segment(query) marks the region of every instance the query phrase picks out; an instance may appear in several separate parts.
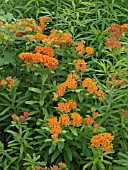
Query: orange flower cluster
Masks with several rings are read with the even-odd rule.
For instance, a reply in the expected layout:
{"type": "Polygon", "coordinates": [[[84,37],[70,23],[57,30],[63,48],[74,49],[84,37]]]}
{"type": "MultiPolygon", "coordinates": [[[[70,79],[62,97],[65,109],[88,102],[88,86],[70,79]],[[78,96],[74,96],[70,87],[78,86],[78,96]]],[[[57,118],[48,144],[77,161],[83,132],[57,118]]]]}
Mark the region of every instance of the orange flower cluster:
{"type": "Polygon", "coordinates": [[[82,59],[77,59],[79,60],[75,60],[76,64],[75,68],[77,69],[75,70],[86,70],[86,64],[84,60],[82,59]]]}
{"type": "Polygon", "coordinates": [[[59,96],[63,96],[65,94],[66,90],[67,87],[73,90],[75,90],[77,86],[77,81],[79,81],[79,75],[75,72],[68,74],[66,81],[60,84],[57,89],[56,95],[59,96]]]}
{"type": "Polygon", "coordinates": [[[31,115],[27,112],[24,112],[23,115],[22,114],[19,118],[17,115],[18,114],[14,114],[11,116],[14,121],[17,117],[20,121],[20,122],[24,122],[26,118],[30,116],[31,115]]]}
{"type": "Polygon", "coordinates": [[[122,116],[127,117],[128,117],[128,110],[124,110],[123,108],[122,113],[121,111],[122,116]]]}
{"type": "Polygon", "coordinates": [[[73,119],[72,123],[73,127],[76,126],[80,126],[82,122],[82,117],[76,112],[72,113],[71,114],[71,118],[73,119]]]}
{"type": "Polygon", "coordinates": [[[90,47],[87,47],[86,49],[86,53],[90,55],[94,53],[94,49],[90,47]]]}
{"type": "Polygon", "coordinates": [[[61,46],[64,48],[68,47],[71,43],[72,42],[72,38],[70,34],[66,33],[67,32],[59,31],[57,33],[57,30],[51,30],[51,34],[48,36],[47,37],[46,41],[50,43],[51,44],[59,46],[63,45],[61,46]]]}
{"type": "Polygon", "coordinates": [[[128,31],[128,24],[124,24],[119,27],[124,31],[128,31]]]}
{"type": "Polygon", "coordinates": [[[36,46],[35,50],[33,50],[37,53],[42,53],[44,55],[48,55],[46,56],[53,57],[54,56],[54,52],[52,47],[45,46],[47,47],[36,46]]]}
{"type": "Polygon", "coordinates": [[[98,90],[96,93],[96,94],[99,98],[100,101],[104,100],[104,92],[102,90],[98,90]]]}
{"type": "Polygon", "coordinates": [[[66,167],[67,167],[65,163],[61,162],[57,164],[60,166],[54,165],[51,170],[59,170],[66,169],[66,167]]]}
{"type": "Polygon", "coordinates": [[[50,118],[48,122],[48,126],[51,127],[52,127],[50,131],[51,134],[60,134],[62,130],[61,126],[60,128],[60,122],[56,119],[58,118],[50,118]]]}
{"type": "Polygon", "coordinates": [[[91,143],[93,143],[90,145],[96,148],[98,148],[100,145],[102,147],[102,151],[107,152],[107,153],[111,151],[110,150],[114,147],[113,146],[111,143],[113,141],[114,137],[115,136],[111,135],[111,133],[103,133],[99,134],[95,136],[91,139],[91,143]]]}
{"type": "Polygon", "coordinates": [[[65,92],[67,87],[67,83],[65,82],[61,83],[58,87],[57,92],[56,91],[57,96],[63,96],[65,92]]]}
{"type": "Polygon", "coordinates": [[[68,113],[69,111],[70,113],[71,109],[75,109],[77,107],[77,103],[73,100],[70,100],[66,102],[67,103],[62,102],[58,104],[58,110],[64,112],[68,113]]]}
{"type": "Polygon", "coordinates": [[[42,30],[46,30],[46,25],[47,27],[46,23],[47,21],[51,21],[53,20],[49,17],[48,17],[44,16],[46,17],[42,17],[38,20],[40,20],[40,25],[42,29],[42,30]]]}
{"type": "Polygon", "coordinates": [[[92,80],[93,79],[87,78],[86,79],[82,81],[82,86],[83,88],[87,87],[87,90],[89,93],[93,93],[97,91],[98,89],[98,88],[92,80]]]}
{"type": "Polygon", "coordinates": [[[80,53],[79,54],[83,55],[85,52],[84,48],[84,44],[82,42],[81,44],[77,44],[76,47],[76,51],[80,53]]]}
{"type": "Polygon", "coordinates": [[[14,80],[10,77],[6,77],[6,80],[4,80],[4,79],[0,81],[0,85],[3,86],[5,86],[8,85],[6,86],[10,88],[14,86],[14,80]]]}
{"type": "MultiPolygon", "coordinates": [[[[19,56],[19,57],[21,60],[25,60],[25,63],[30,65],[30,64],[34,62],[41,63],[39,62],[44,62],[49,69],[54,69],[58,64],[58,60],[54,58],[47,56],[49,55],[44,55],[37,53],[36,54],[30,53],[21,53],[19,56]]],[[[38,50],[39,52],[39,46],[37,50],[36,48],[36,52],[38,50]]],[[[50,56],[50,51],[49,54],[50,56]]]]}
{"type": "MultiPolygon", "coordinates": [[[[106,86],[111,87],[109,86],[113,85],[116,87],[114,88],[118,88],[126,84],[126,81],[124,80],[116,79],[116,74],[112,74],[112,81],[110,81],[106,82],[106,86]]],[[[120,76],[122,76],[123,73],[122,72],[120,76]]]]}
{"type": "Polygon", "coordinates": [[[59,165],[61,169],[65,169],[67,167],[65,163],[61,162],[60,161],[59,165]]]}
{"type": "Polygon", "coordinates": [[[93,132],[96,133],[98,132],[98,128],[100,127],[100,124],[95,123],[94,126],[93,132]]]}
{"type": "Polygon", "coordinates": [[[77,86],[77,81],[75,80],[70,76],[68,76],[66,81],[67,87],[73,90],[75,90],[77,86]]]}
{"type": "Polygon", "coordinates": [[[28,36],[29,39],[35,39],[40,41],[46,39],[47,36],[41,33],[36,33],[38,34],[28,36]]]}
{"type": "Polygon", "coordinates": [[[51,170],[60,170],[60,168],[58,166],[54,165],[51,170]]]}
{"type": "Polygon", "coordinates": [[[67,79],[73,79],[79,81],[79,74],[78,74],[75,72],[70,72],[72,73],[68,74],[67,79]]]}
{"type": "Polygon", "coordinates": [[[92,125],[94,122],[95,121],[91,118],[85,118],[84,121],[87,125],[88,124],[92,125]]]}
{"type": "Polygon", "coordinates": [[[69,118],[68,114],[62,114],[59,118],[59,120],[60,124],[66,127],[70,125],[70,116],[69,118]]]}

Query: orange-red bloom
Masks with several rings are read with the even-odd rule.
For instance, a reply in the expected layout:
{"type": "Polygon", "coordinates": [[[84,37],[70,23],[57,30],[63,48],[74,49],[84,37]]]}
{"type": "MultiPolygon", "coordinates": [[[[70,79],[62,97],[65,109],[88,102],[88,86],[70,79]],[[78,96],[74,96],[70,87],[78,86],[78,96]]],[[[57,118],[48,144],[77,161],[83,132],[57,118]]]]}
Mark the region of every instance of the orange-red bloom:
{"type": "Polygon", "coordinates": [[[83,42],[82,44],[77,44],[76,49],[77,53],[78,51],[80,55],[81,53],[81,55],[85,53],[84,46],[83,42]]]}
{"type": "Polygon", "coordinates": [[[91,118],[85,118],[84,121],[87,125],[88,124],[92,125],[94,122],[95,121],[91,118]]]}

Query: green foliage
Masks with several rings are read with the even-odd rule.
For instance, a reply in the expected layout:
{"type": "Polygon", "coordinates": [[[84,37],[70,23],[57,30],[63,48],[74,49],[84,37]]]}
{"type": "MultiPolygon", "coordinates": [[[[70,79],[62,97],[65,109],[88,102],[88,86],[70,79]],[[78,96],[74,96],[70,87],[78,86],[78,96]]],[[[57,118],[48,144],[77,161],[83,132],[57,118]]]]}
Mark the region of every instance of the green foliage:
{"type": "Polygon", "coordinates": [[[128,142],[128,51],[128,35],[127,30],[123,30],[119,25],[128,24],[128,13],[127,6],[128,4],[126,0],[103,0],[105,1],[93,0],[86,1],[78,0],[28,0],[30,1],[22,0],[2,0],[0,12],[0,111],[0,134],[1,138],[0,145],[0,168],[6,169],[25,170],[47,169],[50,170],[57,166],[62,170],[61,163],[63,162],[67,165],[62,169],[71,170],[79,169],[98,170],[102,169],[115,170],[127,170],[128,164],[128,142]],[[111,133],[114,137],[113,142],[113,150],[107,153],[102,150],[101,145],[98,147],[91,146],[91,139],[101,133],[111,133]],[[117,33],[113,37],[117,40],[113,42],[108,39],[112,37],[114,31],[107,31],[112,23],[120,24],[114,28],[122,33],[117,33]],[[48,23],[50,19],[42,18],[47,20],[42,27],[45,26],[40,30],[41,23],[38,21],[42,16],[52,17],[52,22],[48,23]],[[78,104],[73,108],[65,105],[72,99],[78,104]],[[77,65],[80,58],[81,61],[80,68],[85,64],[86,69],[79,69],[77,65]],[[94,51],[89,54],[86,47],[93,47],[94,51]],[[62,121],[63,115],[68,115],[70,123],[66,119],[62,121]],[[42,47],[42,51],[35,51],[36,46],[42,47]],[[75,118],[76,123],[74,123],[73,112],[78,114],[75,118]],[[60,88],[65,83],[69,83],[66,87],[60,88]],[[23,57],[30,52],[29,58],[23,57]],[[43,50],[49,46],[52,50],[43,50]],[[63,102],[63,106],[60,110],[59,105],[63,102]],[[45,35],[45,38],[40,39],[41,35],[45,35]],[[37,40],[34,36],[39,33],[37,40]],[[72,84],[73,79],[77,85],[72,84]],[[43,56],[41,61],[39,55],[43,56]],[[51,119],[55,121],[50,124],[51,119]],[[36,18],[35,22],[32,18],[36,18]],[[33,60],[32,56],[36,57],[33,60]],[[84,85],[84,80],[87,80],[84,85]]]}

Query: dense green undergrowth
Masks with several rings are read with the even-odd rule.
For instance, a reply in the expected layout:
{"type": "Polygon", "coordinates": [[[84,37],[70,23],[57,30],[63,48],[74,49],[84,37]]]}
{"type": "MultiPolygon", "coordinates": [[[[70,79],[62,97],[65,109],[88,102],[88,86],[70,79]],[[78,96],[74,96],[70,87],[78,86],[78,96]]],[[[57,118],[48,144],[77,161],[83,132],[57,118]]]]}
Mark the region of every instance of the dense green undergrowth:
{"type": "Polygon", "coordinates": [[[1,138],[0,143],[0,168],[7,170],[38,170],[62,170],[60,169],[73,170],[79,169],[88,170],[127,170],[128,164],[128,61],[128,22],[127,17],[128,13],[126,1],[110,1],[108,0],[101,2],[97,0],[93,1],[71,0],[58,0],[54,1],[46,0],[12,1],[14,0],[2,0],[0,15],[0,134],[1,138]]]}

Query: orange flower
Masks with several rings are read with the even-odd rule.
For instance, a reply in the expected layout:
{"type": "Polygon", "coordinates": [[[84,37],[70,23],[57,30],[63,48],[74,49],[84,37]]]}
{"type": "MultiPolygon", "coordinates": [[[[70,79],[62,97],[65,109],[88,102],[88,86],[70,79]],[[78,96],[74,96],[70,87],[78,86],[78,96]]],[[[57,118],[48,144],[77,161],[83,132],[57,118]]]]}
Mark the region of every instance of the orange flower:
{"type": "Polygon", "coordinates": [[[102,90],[98,90],[96,93],[96,94],[98,97],[102,97],[103,95],[103,91],[102,90]]]}
{"type": "Polygon", "coordinates": [[[64,34],[63,32],[60,38],[60,41],[71,42],[72,42],[72,38],[71,35],[65,32],[64,34]]]}
{"type": "Polygon", "coordinates": [[[50,118],[48,122],[48,126],[52,127],[57,124],[58,120],[57,122],[57,118],[50,118]]]}
{"type": "Polygon", "coordinates": [[[61,83],[58,87],[56,94],[59,96],[63,96],[66,90],[67,84],[67,82],[63,82],[65,83],[61,83]]]}
{"type": "Polygon", "coordinates": [[[85,87],[87,87],[87,91],[90,93],[92,93],[96,92],[98,88],[95,84],[90,78],[86,78],[86,79],[82,81],[82,85],[83,89],[85,87]]]}
{"type": "Polygon", "coordinates": [[[14,80],[10,77],[6,77],[7,83],[8,81],[8,85],[11,89],[12,86],[14,86],[14,80]]]}
{"type": "Polygon", "coordinates": [[[42,52],[43,48],[44,47],[38,46],[37,45],[34,51],[37,53],[38,53],[42,52]]]}
{"type": "Polygon", "coordinates": [[[80,126],[82,122],[82,117],[76,112],[75,112],[71,114],[71,118],[73,119],[72,123],[73,127],[76,126],[80,126]]]}
{"type": "Polygon", "coordinates": [[[93,115],[93,117],[97,117],[98,116],[98,112],[94,112],[93,115]]]}
{"type": "Polygon", "coordinates": [[[20,116],[19,118],[21,122],[24,122],[25,118],[24,116],[20,116]]]}
{"type": "Polygon", "coordinates": [[[128,24],[124,24],[119,27],[124,31],[128,31],[128,24]]]}
{"type": "Polygon", "coordinates": [[[48,46],[44,48],[42,48],[42,52],[45,56],[46,55],[50,57],[53,57],[54,56],[54,52],[52,48],[53,47],[48,47],[48,46]]]}
{"type": "Polygon", "coordinates": [[[51,134],[56,134],[56,135],[60,134],[62,130],[60,126],[60,122],[56,119],[58,118],[50,118],[48,122],[48,126],[52,127],[50,131],[51,134]]]}
{"type": "Polygon", "coordinates": [[[70,79],[74,79],[79,81],[79,74],[78,74],[75,72],[71,72],[69,75],[68,73],[67,80],[70,79]]]}
{"type": "Polygon", "coordinates": [[[55,165],[56,166],[53,166],[51,170],[60,170],[60,168],[59,167],[55,165]]]}
{"type": "Polygon", "coordinates": [[[40,40],[40,41],[46,38],[46,35],[39,33],[38,33],[34,35],[34,37],[36,40],[40,40]]]}
{"type": "Polygon", "coordinates": [[[0,83],[0,85],[5,86],[7,83],[7,81],[3,80],[1,80],[0,83]]]}
{"type": "Polygon", "coordinates": [[[123,109],[121,114],[123,115],[121,116],[128,117],[128,111],[123,109]]]}
{"type": "Polygon", "coordinates": [[[47,63],[46,61],[46,65],[49,69],[53,69],[59,64],[57,59],[53,58],[48,58],[47,63]]]}
{"type": "Polygon", "coordinates": [[[81,53],[81,55],[85,53],[84,46],[83,42],[82,44],[77,44],[76,49],[77,53],[78,51],[80,55],[81,53]]]}
{"type": "Polygon", "coordinates": [[[60,123],[58,122],[51,128],[50,133],[53,134],[60,134],[62,132],[62,128],[60,127],[60,123]]]}
{"type": "Polygon", "coordinates": [[[94,49],[90,47],[87,47],[86,50],[87,54],[89,54],[89,55],[94,53],[94,49]]]}
{"type": "Polygon", "coordinates": [[[16,119],[17,115],[18,114],[13,114],[11,117],[14,119],[16,119]]]}
{"type": "Polygon", "coordinates": [[[66,102],[67,103],[62,102],[58,104],[58,110],[62,111],[67,113],[71,111],[71,109],[75,109],[77,106],[76,102],[74,100],[70,100],[66,102]]]}
{"type": "Polygon", "coordinates": [[[113,145],[111,143],[114,138],[115,137],[110,134],[112,133],[102,133],[100,134],[99,134],[95,136],[94,135],[92,139],[91,140],[91,144],[92,142],[91,146],[98,148],[100,145],[102,147],[102,151],[104,151],[108,153],[109,151],[110,153],[110,151],[113,147],[113,145]]]}
{"type": "Polygon", "coordinates": [[[86,70],[86,64],[84,60],[78,59],[80,60],[76,60],[76,67],[75,65],[76,70],[86,70]]]}
{"type": "Polygon", "coordinates": [[[60,124],[61,124],[66,127],[69,125],[70,125],[70,116],[69,118],[68,114],[64,114],[60,116],[59,119],[60,124]]]}
{"type": "Polygon", "coordinates": [[[60,162],[59,165],[62,169],[66,169],[66,167],[67,167],[65,163],[60,162]]]}
{"type": "Polygon", "coordinates": [[[94,121],[92,118],[85,118],[84,121],[87,125],[88,124],[92,125],[94,121]]]}
{"type": "Polygon", "coordinates": [[[100,126],[100,125],[96,123],[95,122],[94,127],[99,128],[100,126]]]}
{"type": "Polygon", "coordinates": [[[99,98],[100,101],[104,100],[104,94],[102,90],[98,90],[96,93],[96,94],[99,98]]]}
{"type": "Polygon", "coordinates": [[[73,90],[75,90],[77,86],[77,82],[73,79],[72,78],[68,78],[66,81],[67,87],[73,90]]]}

